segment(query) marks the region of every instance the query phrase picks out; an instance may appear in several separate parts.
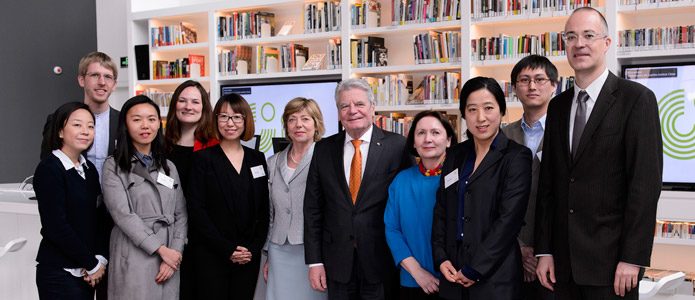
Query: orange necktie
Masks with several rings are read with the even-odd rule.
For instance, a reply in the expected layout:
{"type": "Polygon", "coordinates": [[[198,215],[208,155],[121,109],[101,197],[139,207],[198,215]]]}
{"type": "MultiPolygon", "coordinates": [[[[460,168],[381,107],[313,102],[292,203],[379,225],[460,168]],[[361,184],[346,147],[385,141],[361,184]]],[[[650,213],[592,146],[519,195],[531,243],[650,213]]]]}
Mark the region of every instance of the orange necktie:
{"type": "Polygon", "coordinates": [[[361,173],[362,157],[360,149],[360,146],[362,142],[361,140],[351,140],[352,143],[355,149],[355,151],[351,163],[350,169],[349,184],[349,188],[353,204],[355,204],[359,190],[361,181],[361,173]]]}

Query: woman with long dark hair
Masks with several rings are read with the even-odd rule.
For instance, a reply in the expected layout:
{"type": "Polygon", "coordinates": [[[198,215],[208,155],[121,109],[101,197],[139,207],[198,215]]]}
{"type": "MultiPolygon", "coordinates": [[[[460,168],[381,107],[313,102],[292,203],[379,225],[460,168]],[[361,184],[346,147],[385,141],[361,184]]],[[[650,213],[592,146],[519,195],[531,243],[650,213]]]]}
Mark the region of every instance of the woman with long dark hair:
{"type": "Polygon", "coordinates": [[[94,286],[102,279],[106,269],[108,242],[106,238],[107,233],[103,225],[107,218],[103,204],[97,200],[101,193],[97,168],[82,155],[92,144],[94,139],[94,116],[87,105],[79,102],[70,102],[59,107],[53,114],[53,123],[49,126],[48,141],[52,153],[39,163],[35,171],[33,184],[36,195],[42,228],[41,232],[42,238],[37,256],[36,282],[40,299],[94,299],[94,286]]]}
{"type": "Polygon", "coordinates": [[[179,299],[179,276],[177,270],[182,259],[182,252],[187,232],[187,216],[184,197],[176,167],[166,159],[164,152],[159,107],[148,97],[140,95],[126,101],[119,117],[119,125],[115,155],[105,162],[102,181],[102,188],[106,205],[115,223],[111,236],[110,251],[112,258],[109,271],[109,299],[179,299]]]}

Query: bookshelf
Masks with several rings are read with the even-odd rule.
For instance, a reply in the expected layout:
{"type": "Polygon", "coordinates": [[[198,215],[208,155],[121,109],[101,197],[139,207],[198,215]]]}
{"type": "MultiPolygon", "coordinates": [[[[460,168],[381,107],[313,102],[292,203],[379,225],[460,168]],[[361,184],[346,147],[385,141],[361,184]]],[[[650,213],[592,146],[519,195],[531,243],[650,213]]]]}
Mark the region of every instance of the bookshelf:
{"type": "MultiPolygon", "coordinates": [[[[133,46],[148,44],[150,69],[154,60],[170,60],[194,54],[205,56],[204,77],[194,78],[202,82],[209,91],[213,102],[219,98],[220,85],[238,82],[273,82],[304,78],[319,79],[363,77],[377,77],[398,74],[411,76],[414,90],[428,74],[442,75],[446,72],[459,72],[461,84],[473,76],[486,76],[509,82],[510,69],[523,55],[491,60],[478,60],[472,53],[471,40],[483,37],[538,35],[548,32],[560,33],[573,7],[532,7],[531,1],[519,0],[520,6],[518,10],[499,8],[491,13],[482,13],[481,0],[459,0],[458,11],[449,11],[449,15],[414,20],[405,15],[389,0],[353,0],[331,1],[297,0],[256,0],[247,2],[237,1],[204,1],[199,4],[176,6],[161,9],[143,10],[128,14],[128,48],[131,61],[135,61],[133,46]],[[257,46],[278,48],[293,43],[308,47],[309,55],[327,53],[326,46],[330,40],[341,40],[340,66],[308,71],[289,70],[273,72],[258,72],[254,69],[258,63],[255,57],[248,62],[250,69],[248,74],[232,74],[218,71],[219,52],[247,46],[255,52],[257,46]],[[414,36],[429,32],[457,32],[461,37],[460,59],[433,63],[416,64],[412,48],[414,36]],[[239,39],[219,38],[219,17],[245,12],[265,12],[274,16],[274,35],[239,39]],[[369,37],[383,38],[388,54],[388,65],[351,67],[350,40],[369,37]],[[198,34],[196,43],[156,47],[152,45],[152,28],[182,24],[193,26],[198,34]],[[331,24],[341,24],[326,30],[305,31],[307,5],[332,1],[340,11],[331,24]],[[368,5],[370,1],[379,3],[380,26],[353,25],[352,19],[356,3],[368,5]],[[289,22],[295,23],[285,36],[277,33],[289,22]]],[[[620,65],[645,61],[695,58],[695,45],[659,49],[633,48],[618,48],[618,31],[641,28],[694,25],[691,16],[695,14],[695,0],[686,0],[652,3],[648,0],[591,0],[590,5],[604,13],[609,24],[613,44],[609,51],[607,61],[611,70],[618,75],[620,65]]],[[[186,78],[153,79],[151,69],[149,80],[137,80],[135,63],[129,70],[129,94],[133,95],[138,90],[153,88],[169,93],[186,78]]],[[[423,104],[390,106],[378,105],[377,113],[402,112],[411,115],[423,109],[441,110],[451,114],[457,114],[457,98],[451,104],[423,104]]],[[[548,58],[558,67],[560,76],[570,76],[574,73],[561,52],[548,58]]],[[[508,103],[509,113],[504,121],[514,121],[521,113],[520,103],[511,97],[508,103]]],[[[374,25],[375,22],[367,12],[364,23],[374,25]]],[[[442,8],[449,4],[448,0],[442,0],[442,8]]],[[[368,11],[366,6],[361,13],[368,11]]]]}

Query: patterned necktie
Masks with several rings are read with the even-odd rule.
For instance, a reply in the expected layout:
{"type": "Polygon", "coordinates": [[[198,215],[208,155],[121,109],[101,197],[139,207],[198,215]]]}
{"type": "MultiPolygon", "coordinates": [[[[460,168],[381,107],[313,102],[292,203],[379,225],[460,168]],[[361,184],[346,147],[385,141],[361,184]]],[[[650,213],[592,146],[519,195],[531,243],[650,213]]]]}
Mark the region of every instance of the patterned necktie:
{"type": "Polygon", "coordinates": [[[351,163],[350,169],[349,184],[349,188],[353,204],[355,204],[359,190],[361,181],[362,157],[360,147],[362,140],[351,140],[352,143],[355,149],[355,151],[351,163]]]}
{"type": "Polygon", "coordinates": [[[586,91],[583,90],[579,92],[577,99],[577,107],[574,122],[574,126],[572,136],[572,147],[571,149],[572,157],[574,160],[581,138],[582,134],[584,130],[586,123],[587,103],[589,96],[586,91]]]}

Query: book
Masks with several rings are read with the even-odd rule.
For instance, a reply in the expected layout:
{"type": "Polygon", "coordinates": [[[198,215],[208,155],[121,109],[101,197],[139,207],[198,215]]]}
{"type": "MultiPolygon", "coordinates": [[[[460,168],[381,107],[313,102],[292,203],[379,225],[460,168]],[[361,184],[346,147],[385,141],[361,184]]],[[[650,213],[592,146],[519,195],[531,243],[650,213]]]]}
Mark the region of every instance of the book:
{"type": "Polygon", "coordinates": [[[203,55],[189,54],[188,58],[188,62],[189,66],[195,64],[199,65],[200,71],[200,76],[203,77],[205,76],[205,56],[203,55]]]}
{"type": "Polygon", "coordinates": [[[313,54],[312,54],[304,65],[302,69],[302,70],[306,71],[311,70],[318,70],[322,69],[326,55],[326,54],[321,53],[315,54],[317,53],[313,54]]]}

